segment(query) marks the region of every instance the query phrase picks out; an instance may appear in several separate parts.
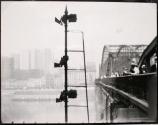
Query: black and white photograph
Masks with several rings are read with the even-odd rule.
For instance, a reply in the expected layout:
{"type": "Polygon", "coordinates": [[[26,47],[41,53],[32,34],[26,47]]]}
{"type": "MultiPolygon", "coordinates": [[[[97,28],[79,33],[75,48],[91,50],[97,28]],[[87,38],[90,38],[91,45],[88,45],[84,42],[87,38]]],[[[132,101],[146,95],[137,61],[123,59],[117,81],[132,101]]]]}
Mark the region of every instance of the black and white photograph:
{"type": "Polygon", "coordinates": [[[1,1],[1,123],[65,123],[105,123],[132,124],[143,123],[151,125],[158,122],[157,110],[157,3],[153,0],[146,0],[139,2],[132,0],[129,2],[120,2],[70,1],[1,1]]]}

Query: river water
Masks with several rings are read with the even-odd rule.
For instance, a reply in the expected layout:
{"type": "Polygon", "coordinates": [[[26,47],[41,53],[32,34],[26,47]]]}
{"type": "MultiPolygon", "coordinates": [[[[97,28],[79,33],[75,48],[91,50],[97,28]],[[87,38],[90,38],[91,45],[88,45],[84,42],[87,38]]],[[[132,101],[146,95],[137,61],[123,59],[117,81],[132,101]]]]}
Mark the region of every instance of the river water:
{"type": "MultiPolygon", "coordinates": [[[[19,123],[63,123],[65,122],[64,107],[64,102],[56,103],[56,98],[59,97],[60,93],[62,90],[58,89],[58,90],[53,89],[49,90],[1,90],[1,118],[3,123],[12,123],[10,122],[19,123]]],[[[86,123],[87,121],[87,111],[85,107],[80,107],[82,108],[76,107],[69,107],[68,110],[68,122],[71,123],[86,123]]],[[[88,90],[89,106],[90,118],[90,122],[92,123],[96,122],[95,119],[96,114],[95,111],[95,92],[94,87],[90,87],[88,90]]],[[[69,100],[68,104],[73,105],[86,105],[86,100],[85,89],[77,89],[77,99],[69,99],[69,100]]]]}

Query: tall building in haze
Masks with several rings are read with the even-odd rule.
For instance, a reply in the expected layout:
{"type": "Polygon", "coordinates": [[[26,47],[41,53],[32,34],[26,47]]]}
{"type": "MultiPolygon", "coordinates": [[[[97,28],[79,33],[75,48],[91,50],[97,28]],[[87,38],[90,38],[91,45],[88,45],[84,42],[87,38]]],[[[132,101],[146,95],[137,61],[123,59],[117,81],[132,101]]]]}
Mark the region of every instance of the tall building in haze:
{"type": "Polygon", "coordinates": [[[18,54],[14,54],[13,56],[14,64],[14,69],[27,70],[40,70],[44,72],[45,73],[47,73],[51,71],[51,67],[53,66],[52,63],[53,56],[51,50],[49,49],[40,49],[42,50],[38,49],[34,49],[36,50],[22,51],[22,52],[18,54]]]}
{"type": "Polygon", "coordinates": [[[20,70],[20,54],[13,54],[12,57],[13,57],[14,65],[14,70],[20,70]]]}
{"type": "Polygon", "coordinates": [[[13,74],[14,67],[14,63],[13,58],[7,57],[1,57],[1,78],[2,80],[6,80],[12,78],[13,74]]]}

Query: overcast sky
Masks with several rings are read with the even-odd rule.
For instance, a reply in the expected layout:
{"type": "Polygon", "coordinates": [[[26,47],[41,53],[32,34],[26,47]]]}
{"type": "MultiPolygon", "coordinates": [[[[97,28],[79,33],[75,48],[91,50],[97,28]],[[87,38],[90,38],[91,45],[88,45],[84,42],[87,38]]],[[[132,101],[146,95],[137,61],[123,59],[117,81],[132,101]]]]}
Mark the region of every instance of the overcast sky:
{"type": "MultiPolygon", "coordinates": [[[[69,23],[68,29],[72,30],[80,30],[84,32],[85,38],[86,49],[87,61],[94,61],[100,63],[102,50],[104,45],[109,44],[149,44],[154,38],[157,34],[157,8],[155,3],[138,3],[100,2],[41,2],[31,1],[11,2],[1,2],[1,49],[2,55],[8,55],[14,52],[19,52],[25,49],[44,48],[51,48],[54,54],[55,58],[60,58],[64,53],[64,27],[54,22],[54,17],[60,18],[64,14],[65,6],[67,5],[69,13],[73,13],[77,14],[77,23],[69,23]]],[[[68,38],[68,44],[69,48],[79,48],[79,42],[82,42],[81,35],[80,33],[69,33],[68,38]]]]}

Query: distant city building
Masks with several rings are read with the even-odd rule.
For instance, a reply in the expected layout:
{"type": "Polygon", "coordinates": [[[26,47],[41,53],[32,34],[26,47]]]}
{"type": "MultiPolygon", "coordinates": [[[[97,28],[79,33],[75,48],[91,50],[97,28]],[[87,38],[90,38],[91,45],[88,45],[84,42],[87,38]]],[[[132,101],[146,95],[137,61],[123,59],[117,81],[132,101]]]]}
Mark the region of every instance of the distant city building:
{"type": "Polygon", "coordinates": [[[11,78],[12,78],[13,74],[14,67],[14,63],[13,58],[7,57],[1,57],[1,79],[3,80],[7,80],[11,78]]]}
{"type": "Polygon", "coordinates": [[[42,87],[47,88],[53,88],[54,86],[54,77],[51,71],[52,69],[53,71],[53,57],[52,53],[50,49],[43,49],[39,50],[35,49],[36,50],[23,51],[17,54],[13,54],[11,58],[7,57],[2,57],[1,60],[1,76],[2,80],[7,80],[12,78],[13,80],[5,82],[5,83],[3,82],[7,88],[13,87],[18,88],[28,87],[32,85],[32,87],[35,86],[38,88],[42,87]],[[28,80],[33,80],[33,84],[30,82],[26,84],[21,85],[23,84],[17,81],[26,81],[28,80]],[[34,82],[35,81],[37,82],[34,82]],[[38,85],[35,85],[36,84],[38,85]]]}
{"type": "Polygon", "coordinates": [[[38,50],[40,49],[36,49],[34,50],[24,51],[18,54],[14,54],[13,56],[14,62],[14,69],[27,70],[33,70],[35,69],[40,70],[46,73],[51,71],[52,69],[51,67],[53,66],[52,61],[53,61],[53,57],[52,53],[50,49],[38,50]]]}
{"type": "Polygon", "coordinates": [[[35,65],[36,67],[35,62],[35,50],[29,50],[29,69],[35,69],[35,65]]]}
{"type": "Polygon", "coordinates": [[[44,61],[45,59],[44,67],[44,71],[47,72],[51,72],[53,65],[54,67],[53,62],[53,55],[50,49],[45,49],[44,54],[44,59],[45,57],[44,61]]]}
{"type": "Polygon", "coordinates": [[[14,70],[20,70],[20,55],[18,54],[13,54],[12,57],[13,57],[14,65],[14,70]]]}
{"type": "Polygon", "coordinates": [[[29,52],[28,51],[24,51],[20,53],[20,69],[23,70],[28,70],[29,68],[29,52]]]}
{"type": "Polygon", "coordinates": [[[45,87],[48,88],[54,88],[54,78],[53,74],[48,73],[48,74],[45,75],[45,84],[46,82],[45,87]]]}
{"type": "Polygon", "coordinates": [[[35,58],[34,62],[35,66],[34,64],[35,67],[33,68],[38,69],[44,71],[44,73],[50,72],[52,69],[51,67],[53,67],[53,62],[52,64],[53,58],[53,57],[52,53],[50,49],[46,49],[44,50],[35,50],[35,56],[34,60],[35,58]]]}

